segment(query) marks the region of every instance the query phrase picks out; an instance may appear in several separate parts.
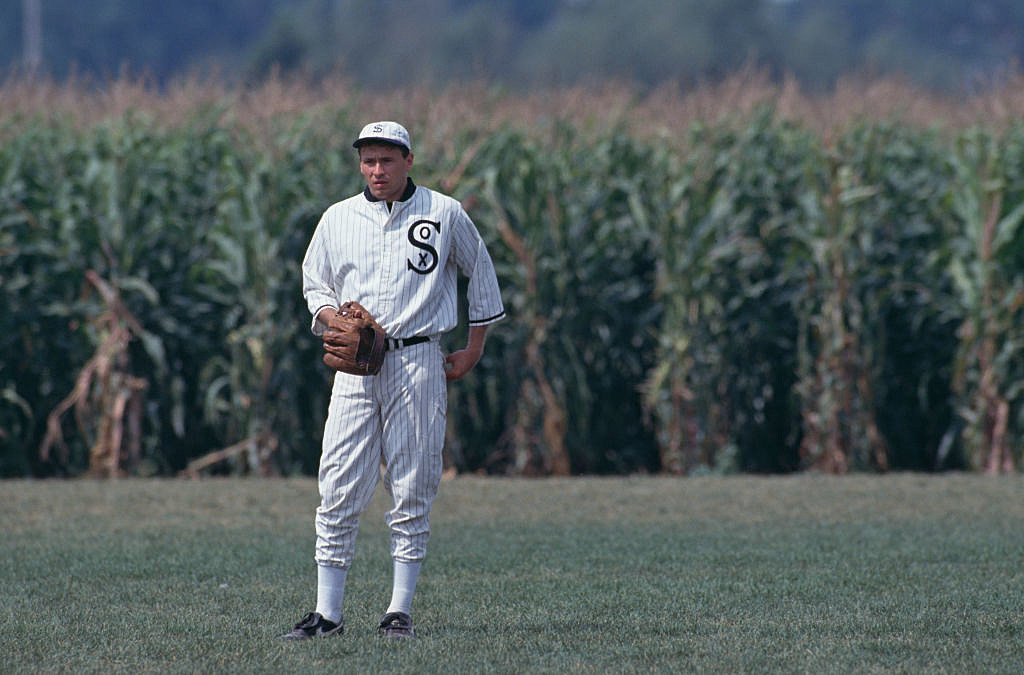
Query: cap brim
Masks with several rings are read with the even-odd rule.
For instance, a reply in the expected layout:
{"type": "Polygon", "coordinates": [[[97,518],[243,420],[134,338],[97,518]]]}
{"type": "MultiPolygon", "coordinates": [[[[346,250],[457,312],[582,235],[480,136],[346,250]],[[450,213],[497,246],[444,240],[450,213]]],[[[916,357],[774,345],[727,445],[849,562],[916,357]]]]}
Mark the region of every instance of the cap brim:
{"type": "Polygon", "coordinates": [[[390,145],[399,148],[403,148],[412,151],[405,144],[388,139],[371,137],[366,138],[361,138],[356,140],[352,145],[355,149],[371,143],[376,144],[390,145]]]}

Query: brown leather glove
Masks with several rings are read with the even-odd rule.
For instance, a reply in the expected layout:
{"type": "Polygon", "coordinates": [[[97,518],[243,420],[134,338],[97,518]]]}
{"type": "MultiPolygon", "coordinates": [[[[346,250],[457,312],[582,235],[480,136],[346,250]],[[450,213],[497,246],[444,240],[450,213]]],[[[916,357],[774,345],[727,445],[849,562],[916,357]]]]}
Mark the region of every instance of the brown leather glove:
{"type": "Polygon", "coordinates": [[[325,364],[334,370],[360,376],[376,375],[380,370],[385,356],[386,336],[385,332],[368,311],[358,303],[350,301],[343,304],[322,335],[323,347],[325,351],[323,358],[325,364]]]}

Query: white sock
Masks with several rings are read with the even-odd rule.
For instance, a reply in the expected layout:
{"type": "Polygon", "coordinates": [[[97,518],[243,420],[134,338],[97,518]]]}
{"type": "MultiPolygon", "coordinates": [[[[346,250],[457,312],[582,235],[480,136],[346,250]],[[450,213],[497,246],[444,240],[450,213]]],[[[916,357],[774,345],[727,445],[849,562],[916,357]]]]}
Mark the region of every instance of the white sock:
{"type": "Polygon", "coordinates": [[[390,605],[386,613],[399,612],[411,615],[411,606],[422,562],[423,561],[407,562],[394,560],[393,592],[390,605]]]}
{"type": "Polygon", "coordinates": [[[328,620],[338,624],[342,618],[342,609],[347,569],[337,567],[318,565],[317,602],[316,611],[328,620]]]}

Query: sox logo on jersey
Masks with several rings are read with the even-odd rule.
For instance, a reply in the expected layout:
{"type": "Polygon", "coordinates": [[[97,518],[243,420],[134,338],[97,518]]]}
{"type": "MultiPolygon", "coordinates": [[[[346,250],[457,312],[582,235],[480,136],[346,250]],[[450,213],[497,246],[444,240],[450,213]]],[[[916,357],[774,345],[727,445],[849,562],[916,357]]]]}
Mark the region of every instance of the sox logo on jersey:
{"type": "Polygon", "coordinates": [[[407,259],[408,269],[419,274],[428,274],[436,269],[439,259],[438,252],[429,242],[432,236],[431,225],[439,235],[440,231],[440,222],[425,220],[417,220],[409,229],[408,239],[411,244],[422,251],[419,254],[418,263],[414,264],[412,260],[407,259]]]}

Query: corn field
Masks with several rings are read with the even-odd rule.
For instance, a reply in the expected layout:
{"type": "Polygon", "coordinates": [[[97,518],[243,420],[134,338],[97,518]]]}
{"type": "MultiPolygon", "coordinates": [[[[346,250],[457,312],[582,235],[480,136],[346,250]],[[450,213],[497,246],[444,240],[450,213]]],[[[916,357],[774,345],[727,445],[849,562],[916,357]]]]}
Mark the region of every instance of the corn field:
{"type": "MultiPolygon", "coordinates": [[[[492,328],[482,363],[450,391],[447,461],[454,471],[516,475],[729,472],[940,470],[1016,471],[1021,464],[1024,427],[1024,117],[1004,114],[991,123],[931,125],[896,115],[861,116],[828,124],[788,113],[785,97],[751,102],[713,116],[690,104],[682,120],[658,93],[640,111],[595,94],[588,109],[487,114],[502,106],[491,93],[472,90],[446,118],[441,105],[425,103],[409,121],[417,149],[413,177],[460,198],[489,243],[510,318],[492,328]]],[[[301,295],[300,261],[324,208],[362,188],[350,136],[369,118],[403,116],[358,101],[278,110],[249,120],[237,99],[212,95],[175,116],[131,99],[116,105],[45,106],[63,95],[6,85],[0,103],[0,476],[282,474],[315,473],[331,383],[301,295]]],[[[448,349],[464,343],[464,328],[447,337],[448,349]]]]}

